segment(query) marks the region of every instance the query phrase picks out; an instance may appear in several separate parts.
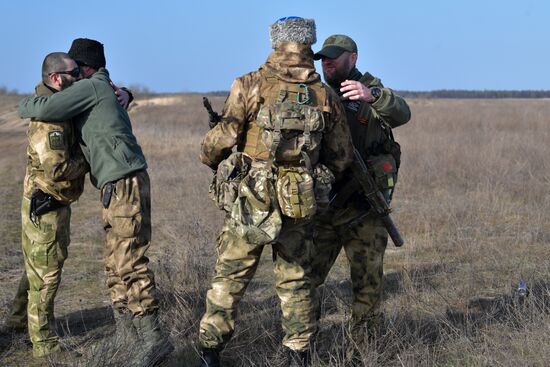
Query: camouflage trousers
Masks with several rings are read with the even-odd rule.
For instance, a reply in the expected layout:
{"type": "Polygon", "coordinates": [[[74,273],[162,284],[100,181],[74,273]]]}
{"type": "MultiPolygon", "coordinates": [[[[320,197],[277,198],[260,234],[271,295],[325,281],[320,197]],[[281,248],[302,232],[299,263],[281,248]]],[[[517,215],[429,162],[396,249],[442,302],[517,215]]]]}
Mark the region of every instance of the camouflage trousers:
{"type": "MultiPolygon", "coordinates": [[[[388,240],[387,232],[380,220],[368,214],[367,210],[352,208],[341,208],[343,209],[332,210],[316,217],[314,234],[315,254],[312,266],[312,279],[313,285],[316,289],[323,284],[342,247],[344,248],[350,267],[350,273],[353,291],[352,315],[350,325],[352,331],[365,326],[372,331],[378,326],[380,315],[380,307],[383,285],[383,259],[388,240]]],[[[316,291],[316,307],[317,317],[320,317],[320,295],[316,291]]]]}
{"type": "MultiPolygon", "coordinates": [[[[151,235],[151,214],[150,183],[148,173],[144,170],[134,173],[113,183],[114,186],[108,207],[103,209],[102,213],[104,229],[106,234],[105,245],[105,268],[108,286],[113,307],[120,313],[130,313],[134,316],[140,316],[152,312],[158,308],[158,303],[153,272],[148,267],[149,260],[145,254],[150,245],[151,235]]],[[[103,197],[106,187],[101,190],[101,199],[103,197]]]]}
{"type": "Polygon", "coordinates": [[[33,345],[33,356],[38,357],[44,356],[60,349],[55,329],[54,306],[54,300],[60,283],[62,267],[68,254],[67,249],[70,238],[70,220],[71,210],[69,206],[62,207],[54,211],[38,216],[36,225],[29,219],[30,199],[23,198],[22,209],[22,245],[26,272],[29,286],[27,311],[29,336],[33,345]]]}
{"type": "Polygon", "coordinates": [[[27,311],[28,301],[29,281],[26,272],[25,270],[20,279],[17,291],[8,314],[6,322],[6,326],[16,329],[23,330],[28,328],[27,320],[27,311]]]}
{"type": "MultiPolygon", "coordinates": [[[[284,219],[282,229],[278,238],[272,245],[276,291],[280,299],[282,312],[282,325],[285,335],[282,344],[294,350],[303,351],[308,349],[310,340],[316,329],[316,325],[313,309],[312,290],[309,275],[311,270],[312,222],[305,220],[297,221],[284,219]]],[[[218,241],[218,256],[211,288],[207,293],[206,310],[200,323],[199,341],[202,348],[222,348],[231,337],[234,331],[237,307],[256,271],[264,245],[255,245],[248,243],[241,237],[234,233],[226,220],[218,241]]]]}

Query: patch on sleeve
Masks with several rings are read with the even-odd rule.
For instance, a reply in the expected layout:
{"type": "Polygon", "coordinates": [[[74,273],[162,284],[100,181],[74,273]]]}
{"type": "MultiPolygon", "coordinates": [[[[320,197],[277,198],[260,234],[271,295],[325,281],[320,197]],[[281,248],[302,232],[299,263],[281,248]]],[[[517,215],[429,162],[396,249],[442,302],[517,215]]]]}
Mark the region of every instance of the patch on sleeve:
{"type": "Polygon", "coordinates": [[[62,131],[52,131],[48,133],[48,136],[49,146],[51,150],[63,150],[65,149],[64,140],[64,136],[62,131]]]}

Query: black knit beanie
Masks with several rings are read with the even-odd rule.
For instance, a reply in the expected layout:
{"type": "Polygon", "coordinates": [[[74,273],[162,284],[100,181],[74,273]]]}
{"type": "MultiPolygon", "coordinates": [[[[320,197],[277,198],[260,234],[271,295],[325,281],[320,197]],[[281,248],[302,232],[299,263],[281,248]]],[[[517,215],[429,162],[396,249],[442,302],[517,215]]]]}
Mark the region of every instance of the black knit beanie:
{"type": "Polygon", "coordinates": [[[103,44],[95,40],[84,38],[78,38],[73,40],[72,44],[68,52],[69,56],[73,59],[78,63],[87,65],[92,67],[97,70],[101,67],[105,67],[106,63],[103,44]]]}

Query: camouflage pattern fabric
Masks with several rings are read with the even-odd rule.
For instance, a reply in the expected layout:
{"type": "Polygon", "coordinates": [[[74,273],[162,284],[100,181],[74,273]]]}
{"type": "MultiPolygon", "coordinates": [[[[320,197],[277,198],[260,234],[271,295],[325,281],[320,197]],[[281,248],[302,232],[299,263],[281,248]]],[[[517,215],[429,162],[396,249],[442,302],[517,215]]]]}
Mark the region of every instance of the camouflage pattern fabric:
{"type": "MultiPolygon", "coordinates": [[[[245,75],[235,80],[223,110],[221,122],[214,128],[208,132],[202,143],[200,158],[202,162],[215,170],[219,163],[230,155],[233,147],[237,146],[237,151],[245,151],[247,128],[255,119],[261,107],[262,95],[272,93],[277,83],[270,84],[264,83],[266,74],[272,75],[285,82],[292,83],[311,83],[317,81],[320,77],[315,71],[310,48],[304,45],[296,44],[284,44],[281,48],[271,53],[266,62],[259,70],[245,75]]],[[[349,129],[346,120],[345,112],[338,98],[331,89],[327,86],[330,114],[327,120],[322,142],[309,158],[312,168],[320,162],[329,168],[332,173],[338,177],[349,165],[352,160],[353,154],[349,129]]],[[[250,154],[253,159],[262,158],[262,152],[256,154],[250,154]]]]}
{"type": "MultiPolygon", "coordinates": [[[[140,316],[152,312],[158,308],[158,302],[155,293],[155,284],[153,272],[148,268],[149,259],[144,255],[150,246],[151,230],[150,180],[146,171],[142,170],[115,182],[109,206],[103,209],[103,223],[106,234],[105,245],[105,267],[107,278],[107,283],[114,308],[121,313],[131,312],[135,316],[140,316]]],[[[106,187],[101,190],[102,198],[106,187]]]]}
{"type": "MultiPolygon", "coordinates": [[[[58,339],[55,333],[54,310],[54,300],[59,284],[63,264],[67,256],[67,248],[69,244],[70,222],[70,204],[78,199],[83,192],[85,175],[89,168],[77,143],[72,122],[45,123],[38,121],[30,121],[27,132],[28,143],[26,175],[24,181],[22,212],[22,243],[26,274],[23,275],[8,318],[7,326],[20,327],[26,320],[33,347],[33,355],[38,357],[46,355],[59,349],[58,339]],[[32,193],[38,189],[51,195],[66,206],[38,217],[37,223],[32,223],[29,218],[29,206],[32,193]]],[[[37,96],[49,96],[54,93],[41,82],[35,90],[37,96]]]]}
{"type": "Polygon", "coordinates": [[[6,326],[12,328],[22,330],[27,328],[27,311],[28,299],[29,283],[26,272],[24,272],[20,279],[19,285],[7,318],[6,322],[6,326]]]}
{"type": "Polygon", "coordinates": [[[30,200],[24,197],[21,210],[22,228],[22,244],[26,271],[29,283],[27,315],[28,313],[28,330],[33,346],[33,356],[41,357],[59,350],[58,338],[55,332],[54,299],[60,282],[62,266],[68,254],[67,249],[69,244],[70,226],[70,217],[71,211],[69,205],[39,216],[36,224],[29,220],[30,200]]]}
{"type": "MultiPolygon", "coordinates": [[[[283,44],[271,54],[259,70],[245,75],[235,80],[225,104],[220,123],[206,134],[201,146],[201,161],[214,169],[231,154],[234,147],[248,155],[254,164],[264,165],[264,175],[253,171],[243,179],[246,185],[240,184],[239,190],[246,189],[237,200],[246,199],[250,205],[228,213],[218,241],[218,257],[212,287],[207,293],[206,310],[200,324],[199,340],[201,347],[222,349],[233,333],[238,304],[255,272],[264,246],[271,245],[273,250],[276,291],[281,301],[283,329],[285,333],[283,344],[292,350],[307,351],[316,328],[310,279],[312,248],[312,223],[310,219],[291,219],[279,213],[280,204],[275,191],[279,157],[285,156],[287,146],[281,144],[277,150],[275,160],[271,161],[268,146],[250,142],[265,143],[265,139],[258,138],[261,132],[256,120],[259,111],[267,96],[279,91],[280,84],[319,83],[320,78],[314,69],[311,47],[293,43],[283,44]],[[252,224],[261,231],[243,231],[244,226],[235,226],[236,217],[244,224],[252,224]],[[267,77],[276,79],[281,82],[266,82],[267,77]]],[[[353,150],[343,108],[335,94],[326,86],[325,126],[320,143],[305,151],[310,168],[322,163],[335,175],[339,175],[351,164],[353,150]]]]}
{"type": "MultiPolygon", "coordinates": [[[[60,202],[68,204],[77,200],[83,192],[85,175],[89,170],[89,166],[84,157],[76,138],[72,122],[51,122],[47,123],[31,120],[27,132],[28,139],[26,175],[24,181],[24,196],[30,198],[34,190],[39,189],[51,195],[60,202]]],[[[36,95],[41,96],[47,96],[53,94],[42,82],[36,88],[36,95]]]]}
{"type": "MultiPolygon", "coordinates": [[[[331,210],[316,217],[314,234],[315,254],[312,265],[312,282],[315,288],[323,284],[342,247],[344,248],[350,267],[350,273],[354,297],[352,307],[352,316],[350,325],[353,332],[366,323],[369,330],[374,331],[378,325],[380,314],[380,307],[383,285],[383,259],[388,240],[388,235],[386,229],[379,220],[368,213],[368,211],[355,208],[346,208],[342,209],[331,210]]],[[[316,294],[317,317],[320,317],[320,300],[316,294]]]]}
{"type": "MultiPolygon", "coordinates": [[[[308,275],[311,271],[312,221],[285,219],[278,240],[272,245],[276,290],[281,302],[283,330],[285,334],[282,344],[294,350],[308,350],[309,342],[316,329],[316,324],[313,311],[311,283],[308,275]]],[[[233,334],[238,305],[256,271],[264,245],[257,245],[247,242],[239,235],[234,232],[230,222],[226,221],[218,240],[218,255],[212,287],[207,293],[206,311],[200,323],[199,341],[202,348],[221,348],[233,334]]]]}

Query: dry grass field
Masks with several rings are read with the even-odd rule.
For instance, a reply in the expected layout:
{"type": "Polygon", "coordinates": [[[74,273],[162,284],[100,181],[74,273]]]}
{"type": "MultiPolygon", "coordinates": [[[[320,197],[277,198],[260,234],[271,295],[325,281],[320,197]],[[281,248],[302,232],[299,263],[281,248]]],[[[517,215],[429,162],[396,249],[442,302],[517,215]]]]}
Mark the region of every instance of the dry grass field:
{"type": "MultiPolygon", "coordinates": [[[[403,161],[394,202],[394,219],[407,242],[400,250],[390,244],[385,258],[384,334],[361,352],[365,366],[550,366],[550,147],[550,100],[434,100],[410,99],[413,121],[394,132],[403,149],[403,161]],[[519,302],[514,292],[520,279],[526,280],[530,292],[524,302],[519,302]]],[[[212,172],[198,161],[199,143],[208,126],[199,95],[189,94],[137,100],[130,113],[137,136],[147,156],[152,183],[153,207],[153,239],[150,256],[162,298],[162,316],[176,349],[166,366],[192,366],[197,362],[196,345],[199,318],[204,309],[204,299],[213,271],[216,253],[214,243],[224,215],[206,197],[212,172]]],[[[74,366],[122,366],[133,347],[114,339],[114,327],[102,265],[102,235],[98,191],[89,184],[81,200],[73,206],[72,241],[56,303],[56,314],[62,342],[84,354],[74,366]]],[[[25,122],[15,117],[16,96],[0,96],[0,284],[0,319],[3,323],[22,270],[19,211],[25,160],[25,122]]],[[[276,366],[282,332],[279,320],[280,311],[274,290],[269,248],[266,248],[262,265],[241,304],[236,334],[222,354],[226,366],[276,366]]],[[[345,322],[351,297],[345,257],[341,255],[329,278],[324,295],[323,312],[314,358],[315,366],[343,366],[346,337],[345,322]]],[[[58,361],[34,362],[25,335],[0,335],[0,366],[25,366],[58,365],[58,361]]],[[[214,108],[221,109],[223,97],[212,97],[214,108]]]]}

